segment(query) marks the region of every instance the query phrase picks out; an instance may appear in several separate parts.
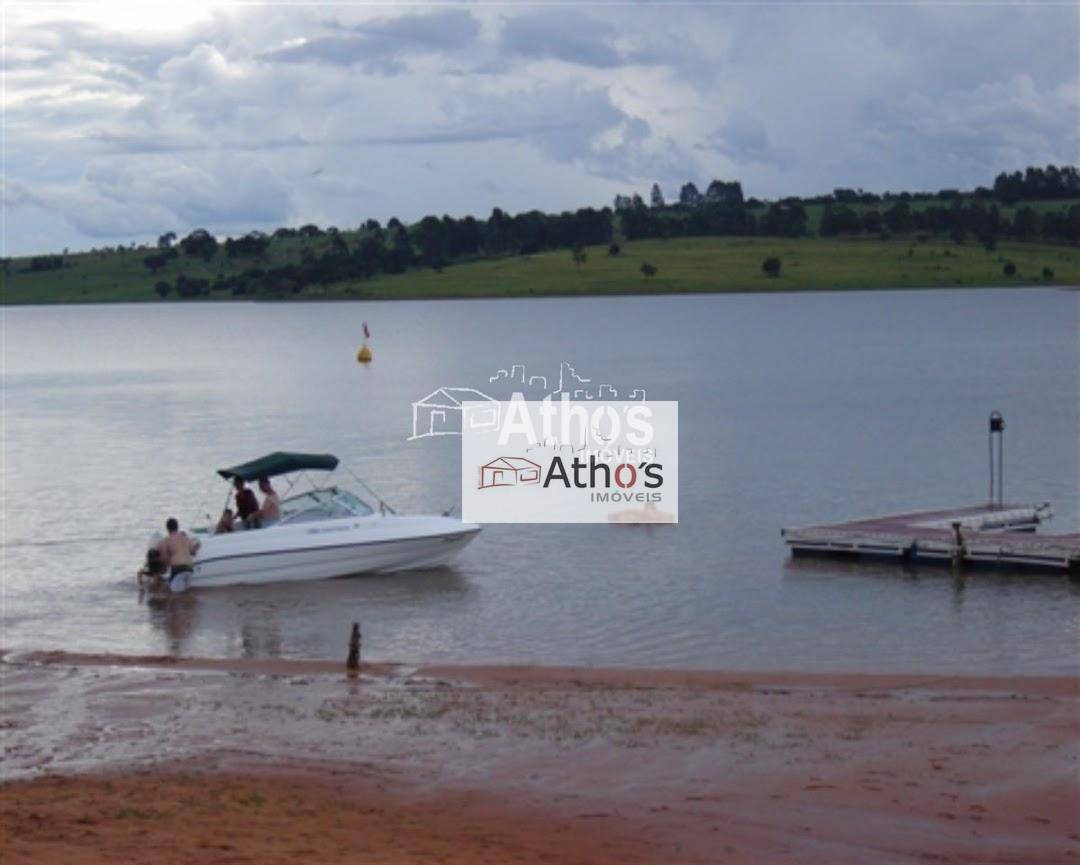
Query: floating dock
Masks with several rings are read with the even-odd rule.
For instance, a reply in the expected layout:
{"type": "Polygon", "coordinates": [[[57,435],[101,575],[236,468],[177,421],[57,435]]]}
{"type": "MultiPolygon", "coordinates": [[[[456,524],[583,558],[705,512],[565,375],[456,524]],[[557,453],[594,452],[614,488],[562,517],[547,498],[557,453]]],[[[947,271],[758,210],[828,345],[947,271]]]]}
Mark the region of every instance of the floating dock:
{"type": "Polygon", "coordinates": [[[1069,572],[1080,576],[1080,533],[1037,535],[1036,526],[1053,515],[1049,505],[1029,506],[989,504],[953,509],[904,513],[839,523],[782,529],[781,534],[794,555],[804,554],[881,557],[906,562],[935,562],[961,567],[973,565],[1034,568],[1069,572]]]}

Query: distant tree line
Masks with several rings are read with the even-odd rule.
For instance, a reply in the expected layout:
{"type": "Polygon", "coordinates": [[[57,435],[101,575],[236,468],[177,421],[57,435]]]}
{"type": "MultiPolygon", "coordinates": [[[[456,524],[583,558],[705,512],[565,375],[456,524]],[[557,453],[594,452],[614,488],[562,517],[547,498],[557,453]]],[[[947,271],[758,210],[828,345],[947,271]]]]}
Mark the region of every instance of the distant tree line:
{"type": "MultiPolygon", "coordinates": [[[[619,241],[689,236],[755,236],[798,237],[808,234],[808,205],[823,206],[818,231],[823,236],[891,235],[948,236],[959,243],[972,239],[993,248],[999,238],[1080,242],[1080,205],[1050,211],[1023,206],[1010,215],[999,208],[1027,199],[1080,198],[1080,175],[1075,167],[1050,166],[997,176],[993,189],[980,187],[970,194],[947,188],[934,193],[869,193],[859,189],[837,188],[830,194],[811,198],[789,197],[771,203],[745,197],[739,181],[712,180],[702,193],[692,181],[681,186],[676,200],[668,205],[658,184],[651,186],[648,205],[639,194],[615,196],[614,208],[586,208],[559,214],[530,211],[513,216],[496,207],[486,219],[429,215],[409,227],[394,217],[384,226],[371,218],[350,234],[312,224],[279,228],[269,236],[259,231],[221,242],[201,228],[178,240],[173,232],[160,236],[157,250],[143,260],[153,274],[178,256],[209,263],[223,251],[226,259],[245,267],[210,278],[181,275],[172,283],[158,280],[154,289],[163,296],[173,291],[180,297],[201,297],[216,292],[246,295],[288,296],[311,286],[363,280],[420,267],[440,269],[454,262],[567,249],[576,267],[587,265],[586,246],[607,245],[610,255],[618,255],[619,241]],[[295,238],[312,242],[301,244],[298,260],[272,262],[269,255],[273,242],[295,238]]],[[[779,260],[762,269],[772,277],[779,273],[779,260]]]]}
{"type": "Polygon", "coordinates": [[[1049,164],[1045,169],[1029,166],[1022,175],[1019,171],[1009,174],[1003,172],[996,177],[993,190],[994,196],[1004,203],[1011,204],[1021,200],[1058,199],[1080,197],[1080,171],[1074,166],[1065,166],[1060,168],[1049,164]]]}
{"type": "Polygon", "coordinates": [[[1003,215],[996,204],[977,199],[969,200],[958,199],[949,206],[927,206],[913,209],[907,201],[899,201],[885,209],[870,208],[860,212],[847,205],[826,205],[820,221],[819,233],[823,236],[893,233],[898,234],[916,233],[948,236],[959,244],[970,238],[986,244],[995,243],[999,237],[1020,240],[1043,240],[1074,243],[1080,241],[1080,205],[1073,205],[1066,210],[1049,210],[1041,212],[1029,206],[1018,209],[1011,219],[1003,215]]]}
{"type": "Polygon", "coordinates": [[[622,235],[628,241],[650,238],[717,235],[732,236],[758,235],[796,237],[807,232],[807,215],[802,202],[796,199],[786,199],[762,209],[744,198],[740,182],[713,180],[703,195],[693,182],[684,184],[680,190],[678,203],[666,206],[658,185],[654,185],[650,198],[651,206],[647,207],[640,196],[617,196],[615,203],[622,235]]]}
{"type": "MultiPolygon", "coordinates": [[[[174,285],[159,280],[154,289],[164,297],[173,289],[179,297],[197,297],[220,291],[238,295],[260,294],[285,295],[299,292],[307,286],[368,279],[380,274],[398,274],[415,267],[441,268],[456,261],[517,254],[527,255],[563,248],[572,249],[607,243],[612,239],[612,210],[590,208],[554,215],[533,211],[511,216],[496,207],[487,221],[468,216],[461,218],[427,216],[409,229],[394,217],[383,227],[375,219],[365,222],[351,240],[335,228],[323,230],[314,225],[276,230],[272,238],[325,239],[320,251],[308,246],[301,248],[299,262],[262,267],[271,239],[257,231],[222,244],[229,259],[251,259],[253,265],[238,273],[222,274],[212,281],[180,275],[174,285]]],[[[186,257],[211,261],[222,246],[204,229],[197,229],[176,244],[186,257]]],[[[179,254],[174,246],[159,244],[159,251],[143,259],[146,267],[154,273],[179,254]]]]}
{"type": "MultiPolygon", "coordinates": [[[[26,273],[35,272],[41,272],[61,269],[64,265],[64,255],[39,255],[31,257],[24,267],[18,268],[16,272],[26,273]]],[[[5,274],[11,274],[14,259],[6,256],[2,261],[2,269],[5,274]]]]}
{"type": "Polygon", "coordinates": [[[652,186],[649,207],[639,195],[615,197],[615,210],[620,216],[622,233],[627,240],[677,236],[727,235],[799,236],[807,233],[806,205],[823,205],[818,231],[822,236],[907,234],[914,233],[950,237],[959,243],[970,237],[990,246],[1000,238],[1080,243],[1080,205],[1057,209],[1040,210],[1030,206],[1020,207],[1010,219],[997,206],[1028,199],[1063,199],[1080,197],[1080,174],[1075,167],[1050,167],[999,175],[992,190],[982,187],[967,195],[953,188],[931,193],[873,194],[854,189],[838,188],[832,194],[807,198],[791,197],[769,204],[753,199],[745,199],[739,182],[712,180],[703,195],[693,182],[682,185],[677,202],[668,206],[657,183],[652,186]]]}

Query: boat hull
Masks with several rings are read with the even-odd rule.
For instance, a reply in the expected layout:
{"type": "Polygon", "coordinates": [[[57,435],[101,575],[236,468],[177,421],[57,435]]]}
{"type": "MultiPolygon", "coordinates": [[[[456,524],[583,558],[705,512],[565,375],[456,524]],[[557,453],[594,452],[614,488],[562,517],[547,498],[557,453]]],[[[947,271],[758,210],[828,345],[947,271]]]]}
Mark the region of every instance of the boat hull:
{"type": "MultiPolygon", "coordinates": [[[[443,525],[403,525],[404,531],[393,532],[397,526],[371,526],[363,524],[343,527],[312,527],[299,534],[276,528],[244,532],[238,542],[229,543],[230,538],[221,536],[208,538],[196,559],[193,572],[187,584],[190,589],[233,585],[322,580],[366,573],[378,573],[434,567],[447,564],[469,544],[481,528],[446,518],[443,525]]],[[[428,518],[430,522],[444,518],[428,518]]]]}

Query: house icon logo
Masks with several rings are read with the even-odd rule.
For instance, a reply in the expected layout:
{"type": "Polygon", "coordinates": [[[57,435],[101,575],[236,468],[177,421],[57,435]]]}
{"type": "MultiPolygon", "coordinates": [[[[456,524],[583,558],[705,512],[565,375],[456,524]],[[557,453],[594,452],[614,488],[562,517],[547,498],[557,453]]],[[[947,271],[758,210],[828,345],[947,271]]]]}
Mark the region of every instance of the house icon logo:
{"type": "Polygon", "coordinates": [[[480,477],[479,490],[494,487],[538,484],[540,480],[540,465],[534,461],[521,457],[499,457],[479,467],[480,477]]]}
{"type": "Polygon", "coordinates": [[[420,400],[413,403],[413,433],[410,440],[432,436],[461,435],[464,428],[475,430],[492,430],[498,428],[501,408],[498,401],[476,389],[453,387],[440,387],[420,400]],[[469,401],[486,403],[466,411],[462,404],[469,401]]]}

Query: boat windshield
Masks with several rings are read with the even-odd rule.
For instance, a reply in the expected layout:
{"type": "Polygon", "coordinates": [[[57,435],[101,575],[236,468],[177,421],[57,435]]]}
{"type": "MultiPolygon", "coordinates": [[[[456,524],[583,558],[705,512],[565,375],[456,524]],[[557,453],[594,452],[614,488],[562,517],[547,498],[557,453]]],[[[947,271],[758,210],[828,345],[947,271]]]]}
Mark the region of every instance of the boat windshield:
{"type": "Polygon", "coordinates": [[[280,524],[307,522],[356,516],[367,516],[373,513],[372,508],[350,492],[335,488],[315,490],[288,498],[281,503],[282,514],[280,524]]]}

